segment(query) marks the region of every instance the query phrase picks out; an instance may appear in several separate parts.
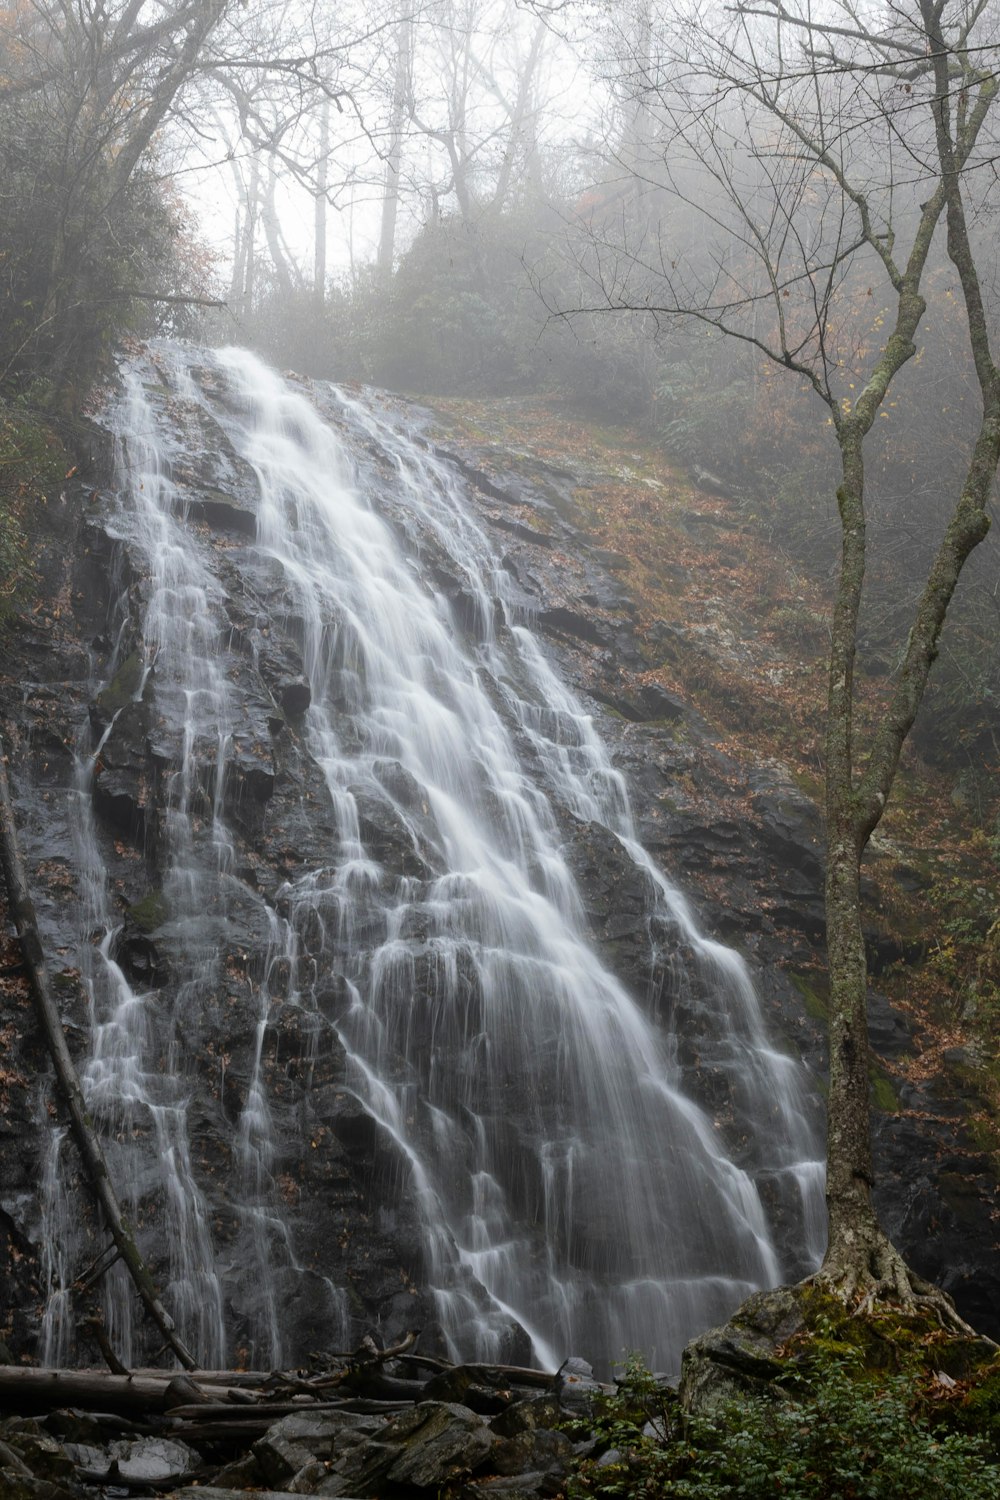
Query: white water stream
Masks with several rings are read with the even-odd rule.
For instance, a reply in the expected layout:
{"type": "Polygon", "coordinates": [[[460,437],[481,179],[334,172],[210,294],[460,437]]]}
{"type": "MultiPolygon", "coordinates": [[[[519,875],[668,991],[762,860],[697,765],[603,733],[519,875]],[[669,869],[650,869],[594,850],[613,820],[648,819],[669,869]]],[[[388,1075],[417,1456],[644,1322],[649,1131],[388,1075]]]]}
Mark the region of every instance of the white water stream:
{"type": "MultiPolygon", "coordinates": [[[[382,514],[372,476],[302,393],[244,351],[209,354],[159,346],[154,365],[178,402],[196,405],[256,471],[260,491],[257,547],[283,579],[312,695],[303,730],[337,812],[338,836],[323,865],[290,881],[269,913],[272,958],[288,964],[291,1003],[314,1011],[316,986],[338,975],[349,1000],[336,1026],[348,1060],[347,1086],[397,1146],[419,1222],[424,1270],[446,1343],[455,1355],[504,1358],[514,1324],[528,1331],[537,1361],[554,1368],[569,1352],[614,1360],[633,1347],[670,1366],[686,1340],[785,1273],[764,1204],[779,1204],[803,1260],[818,1259],[823,1229],[822,1173],[803,1069],[765,1033],[756,994],[739,957],[701,935],[686,901],[636,841],[627,791],[583,706],[564,685],[512,601],[509,578],[456,473],[398,420],[337,392],[338,422],[391,472],[391,505],[447,554],[474,605],[475,631],[464,631],[382,514]],[[583,904],[567,856],[567,823],[610,829],[646,887],[651,934],[675,932],[689,970],[664,979],[698,989],[706,1022],[696,1045],[726,1074],[740,1127],[756,1139],[739,1166],[714,1121],[687,1092],[677,1042],[603,965],[587,933],[583,904]],[[392,877],[364,841],[358,795],[389,802],[436,873],[392,877]],[[380,907],[378,937],[351,937],[357,911],[380,907]],[[324,949],[303,963],[302,932],[326,932],[324,949]],[[402,767],[408,796],[395,792],[386,768],[402,767]]],[[[165,898],[184,934],[189,967],[176,986],[175,1034],[199,1028],[211,993],[233,857],[221,796],[232,728],[228,685],[218,662],[226,625],[219,583],[180,518],[171,473],[175,442],[144,387],[151,365],[132,367],[114,420],[122,451],[123,529],[149,568],[142,657],[156,671],[158,702],[173,704],[164,735],[170,761],[165,898]]],[[[171,1268],[165,1299],[204,1363],[221,1365],[227,1353],[224,1309],[201,1192],[188,1152],[183,1048],[163,1056],[162,1036],[111,957],[114,928],[91,828],[87,763],[81,763],[80,847],[90,893],[85,929],[105,936],[85,949],[95,1047],[84,1081],[95,1117],[122,1141],[142,1123],[158,1140],[171,1268]]],[[[235,1146],[239,1200],[261,1284],[296,1259],[270,1174],[271,1124],[260,1059],[268,1018],[267,984],[262,985],[255,1067],[235,1146]]],[[[260,1363],[281,1360],[281,1333],[274,1297],[251,1339],[260,1363]]],[[[345,1308],[334,1285],[315,1317],[339,1334],[345,1308]]],[[[124,1149],[114,1157],[128,1198],[138,1193],[124,1149]]],[[[130,1335],[120,1316],[111,1330],[127,1360],[130,1335]]],[[[63,1335],[51,1316],[53,1351],[63,1335]]]]}

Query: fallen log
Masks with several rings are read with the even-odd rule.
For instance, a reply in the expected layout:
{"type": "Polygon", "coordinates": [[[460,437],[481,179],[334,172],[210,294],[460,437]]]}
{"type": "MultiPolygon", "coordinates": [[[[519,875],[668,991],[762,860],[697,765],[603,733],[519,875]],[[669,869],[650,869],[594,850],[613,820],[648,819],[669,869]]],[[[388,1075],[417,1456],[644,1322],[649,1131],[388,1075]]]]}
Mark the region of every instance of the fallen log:
{"type": "Polygon", "coordinates": [[[268,1426],[286,1416],[338,1410],[365,1411],[398,1410],[415,1404],[413,1397],[391,1400],[379,1400],[357,1396],[313,1401],[263,1402],[250,1406],[239,1406],[223,1402],[172,1408],[168,1414],[170,1418],[188,1422],[199,1421],[258,1420],[266,1417],[268,1426]]]}
{"type": "MultiPolygon", "coordinates": [[[[274,1372],[235,1370],[204,1370],[199,1368],[196,1372],[196,1380],[199,1387],[209,1387],[223,1385],[230,1388],[237,1388],[247,1391],[265,1388],[274,1377],[274,1372]]],[[[133,1367],[129,1373],[136,1377],[169,1380],[177,1378],[174,1374],[154,1366],[133,1367]]]]}
{"type": "Polygon", "coordinates": [[[70,1370],[15,1366],[2,1366],[0,1370],[0,1407],[18,1407],[24,1404],[50,1408],[67,1407],[131,1413],[162,1412],[165,1393],[170,1382],[169,1375],[158,1378],[115,1375],[105,1370],[70,1370]]]}
{"type": "Polygon", "coordinates": [[[327,1387],[299,1394],[298,1399],[276,1397],[254,1400],[245,1387],[216,1383],[209,1386],[210,1395],[191,1383],[188,1401],[176,1401],[179,1378],[169,1372],[117,1375],[103,1369],[58,1369],[24,1366],[0,1366],[0,1410],[27,1407],[34,1409],[69,1407],[104,1412],[148,1414],[182,1420],[245,1419],[256,1421],[263,1416],[270,1423],[292,1413],[331,1409],[376,1410],[405,1407],[420,1400],[422,1392],[417,1383],[402,1396],[379,1399],[355,1392],[334,1398],[327,1387]]]}
{"type": "Polygon", "coordinates": [[[550,1389],[555,1383],[556,1377],[553,1373],[525,1367],[476,1363],[452,1364],[438,1357],[415,1354],[407,1354],[401,1357],[402,1361],[445,1373],[468,1373],[472,1379],[493,1382],[497,1380],[517,1385],[550,1389]]]}
{"type": "Polygon", "coordinates": [[[30,981],[34,1006],[69,1114],[71,1126],[88,1179],[112,1237],[142,1303],[164,1339],[185,1369],[195,1369],[197,1362],[178,1335],[172,1319],[161,1302],[155,1284],[122,1213],[111,1180],[101,1144],[90,1123],[84,1095],[67,1044],[56,1000],[52,989],[18,841],[2,745],[0,741],[0,860],[7,889],[10,910],[30,981]]]}

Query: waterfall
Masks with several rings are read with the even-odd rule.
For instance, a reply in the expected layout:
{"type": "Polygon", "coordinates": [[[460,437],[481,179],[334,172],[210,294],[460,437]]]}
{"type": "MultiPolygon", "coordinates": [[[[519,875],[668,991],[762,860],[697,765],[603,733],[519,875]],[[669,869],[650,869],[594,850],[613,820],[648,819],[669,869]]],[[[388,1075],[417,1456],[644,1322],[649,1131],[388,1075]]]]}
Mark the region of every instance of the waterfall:
{"type": "MultiPolygon", "coordinates": [[[[134,652],[142,666],[129,704],[154,703],[148,736],[159,779],[163,936],[173,955],[169,1006],[155,989],[139,994],[116,961],[117,926],[91,825],[94,748],[81,752],[79,842],[89,895],[80,925],[93,1045],[83,1082],[96,1119],[124,1147],[113,1155],[130,1203],[159,1194],[170,1310],[204,1362],[221,1363],[236,1341],[259,1364],[283,1358],[282,1301],[297,1286],[329,1348],[350,1335],[350,1314],[334,1245],[320,1274],[301,1265],[276,1174],[273,1111],[263,1059],[276,1014],[293,1014],[307,1052],[332,1027],[343,1065],[338,1088],[352,1099],[395,1164],[393,1194],[413,1221],[415,1272],[435,1313],[439,1342],[453,1357],[527,1357],[552,1368],[573,1351],[607,1362],[636,1347],[660,1366],[674,1365],[683,1344],[750,1293],[818,1260],[822,1237],[822,1171],[806,1071],[768,1033],[742,960],[701,934],[688,902],[637,841],[628,793],[584,705],[561,680],[457,471],[422,439],[418,421],[330,387],[311,395],[243,351],[205,352],[162,343],[124,366],[122,394],[107,417],[119,444],[119,500],[109,526],[137,561],[140,631],[122,629],[110,675],[134,652]],[[242,868],[226,789],[266,747],[246,741],[224,660],[232,628],[225,601],[226,559],[189,523],[182,428],[253,475],[256,534],[239,544],[277,622],[296,639],[308,702],[293,731],[322,778],[332,829],[320,862],[290,866],[275,891],[257,889],[242,868]],[[221,1280],[200,1165],[192,1159],[187,1115],[219,1002],[221,954],[235,927],[257,938],[250,1074],[229,1144],[228,1190],[239,1225],[230,1236],[257,1294],[234,1315],[221,1280]],[[573,860],[574,843],[595,830],[642,893],[650,953],[650,992],[632,994],[597,952],[573,860]],[[728,1117],[716,1119],[691,1088],[690,1053],[726,1082],[728,1117]],[[372,833],[372,807],[395,828],[399,859],[388,861],[372,833]],[[462,585],[460,613],[439,586],[432,560],[443,557],[462,585]],[[681,1036],[675,1023],[678,994],[699,1035],[681,1036]]],[[[127,1353],[133,1338],[120,1309],[107,1315],[127,1353]]]]}

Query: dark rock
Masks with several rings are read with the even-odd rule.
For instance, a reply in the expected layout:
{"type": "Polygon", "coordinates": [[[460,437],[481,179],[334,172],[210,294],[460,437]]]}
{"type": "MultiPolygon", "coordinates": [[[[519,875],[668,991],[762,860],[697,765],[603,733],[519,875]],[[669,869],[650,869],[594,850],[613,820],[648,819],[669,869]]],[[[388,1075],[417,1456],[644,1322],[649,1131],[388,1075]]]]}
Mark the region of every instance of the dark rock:
{"type": "Polygon", "coordinates": [[[32,1477],[30,1469],[16,1451],[5,1442],[0,1441],[0,1474],[9,1476],[24,1477],[32,1477]]]}
{"type": "Polygon", "coordinates": [[[550,548],[554,545],[554,540],[550,535],[540,532],[521,523],[497,517],[491,517],[492,525],[513,535],[535,546],[550,548]]]}
{"type": "Polygon", "coordinates": [[[383,1434],[385,1418],[334,1410],[326,1412],[305,1412],[288,1416],[277,1423],[253,1445],[252,1457],[255,1468],[264,1481],[282,1489],[297,1488],[298,1477],[307,1473],[318,1484],[326,1478],[331,1468],[339,1472],[346,1464],[355,1469],[360,1466],[368,1446],[383,1434]],[[316,1464],[323,1464],[323,1474],[316,1468],[316,1464]]]}
{"type": "Polygon", "coordinates": [[[82,1492],[75,1486],[71,1489],[58,1482],[23,1474],[15,1469],[8,1469],[0,1463],[0,1492],[5,1500],[78,1500],[82,1492]]]}
{"type": "MultiPolygon", "coordinates": [[[[490,1465],[498,1474],[510,1476],[528,1471],[552,1473],[565,1473],[574,1452],[572,1443],[563,1433],[545,1428],[525,1431],[516,1437],[497,1441],[490,1454],[490,1465]]],[[[566,1408],[579,1414],[581,1408],[566,1408]]]]}
{"type": "Polygon", "coordinates": [[[687,705],[675,694],[668,691],[656,683],[644,685],[639,696],[647,717],[654,720],[678,720],[683,718],[687,711],[687,705]]]}
{"type": "Polygon", "coordinates": [[[584,1359],[577,1357],[568,1357],[556,1372],[555,1388],[558,1402],[562,1410],[579,1415],[590,1415],[595,1397],[614,1388],[600,1384],[594,1377],[593,1367],[584,1359]]]}
{"type": "Polygon", "coordinates": [[[607,635],[604,629],[591,618],[566,607],[560,606],[540,611],[536,618],[536,625],[545,632],[563,636],[569,636],[594,645],[603,646],[607,645],[607,635]]]}
{"type": "Polygon", "coordinates": [[[284,711],[291,716],[298,716],[305,712],[311,704],[312,697],[311,688],[307,680],[302,677],[282,682],[278,689],[277,696],[284,711]]]}
{"type": "Polygon", "coordinates": [[[554,1428],[565,1419],[565,1414],[554,1391],[553,1393],[518,1402],[493,1419],[490,1425],[492,1431],[500,1437],[513,1438],[527,1432],[554,1428]]]}
{"type": "Polygon", "coordinates": [[[156,988],[167,982],[169,975],[169,967],[162,957],[155,943],[142,932],[130,931],[124,926],[113,944],[113,956],[134,987],[138,989],[156,988]]]}
{"type": "Polygon", "coordinates": [[[36,1479],[68,1484],[72,1480],[74,1468],[73,1462],[63,1445],[45,1431],[41,1423],[31,1418],[9,1417],[0,1422],[0,1441],[36,1479]]]}
{"type": "Polygon", "coordinates": [[[242,1493],[248,1490],[258,1491],[264,1488],[264,1476],[254,1453],[250,1453],[218,1469],[213,1476],[213,1488],[220,1490],[238,1491],[242,1493]]]}
{"type": "Polygon", "coordinates": [[[257,517],[254,511],[242,507],[226,497],[220,495],[201,498],[188,498],[186,505],[188,515],[195,520],[201,520],[214,529],[233,532],[253,539],[257,532],[257,517]]]}
{"type": "Polygon", "coordinates": [[[312,1463],[314,1455],[311,1446],[292,1440],[284,1431],[274,1428],[254,1444],[253,1455],[257,1467],[266,1482],[273,1486],[287,1488],[287,1481],[291,1481],[299,1471],[312,1463]]]}
{"type": "Polygon", "coordinates": [[[334,1483],[341,1488],[330,1488],[331,1480],[323,1484],[317,1493],[345,1495],[354,1492],[375,1495],[386,1485],[410,1486],[429,1491],[459,1480],[477,1468],[488,1455],[494,1439],[484,1420],[464,1407],[450,1403],[421,1403],[388,1424],[378,1438],[352,1454],[334,1483]]]}

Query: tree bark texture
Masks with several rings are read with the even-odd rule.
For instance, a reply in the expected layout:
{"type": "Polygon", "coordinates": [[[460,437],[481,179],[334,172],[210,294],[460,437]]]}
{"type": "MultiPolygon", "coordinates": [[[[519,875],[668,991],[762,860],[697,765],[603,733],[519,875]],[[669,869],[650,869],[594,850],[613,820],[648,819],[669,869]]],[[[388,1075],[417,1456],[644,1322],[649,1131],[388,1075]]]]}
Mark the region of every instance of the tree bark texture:
{"type": "Polygon", "coordinates": [[[996,83],[986,75],[969,77],[969,92],[974,101],[954,141],[948,103],[954,87],[935,0],[920,0],[935,77],[934,117],[939,165],[937,188],[923,208],[909,260],[902,274],[886,263],[897,292],[897,319],[886,346],[852,412],[834,415],[844,475],[838,495],[842,532],[842,551],[832,630],[826,739],[827,837],[826,921],[830,980],[830,1076],[827,1177],[829,1243],[820,1275],[850,1294],[857,1290],[870,1297],[886,1291],[907,1301],[931,1290],[908,1270],[879,1225],[872,1198],[873,1183],[867,1023],[867,967],[861,923],[860,864],[869,839],[881,819],[891,791],[902,750],[922,700],[946,615],[966,559],[989,532],[986,508],[1000,456],[1000,375],[993,361],[961,193],[961,173],[997,92],[996,83]],[[970,343],[982,395],[982,419],[963,484],[918,602],[896,683],[872,739],[866,763],[859,775],[853,732],[853,673],[866,558],[863,444],[894,376],[915,351],[915,336],[926,306],[919,290],[937,223],[946,213],[948,254],[959,274],[969,323],[970,343]]]}

